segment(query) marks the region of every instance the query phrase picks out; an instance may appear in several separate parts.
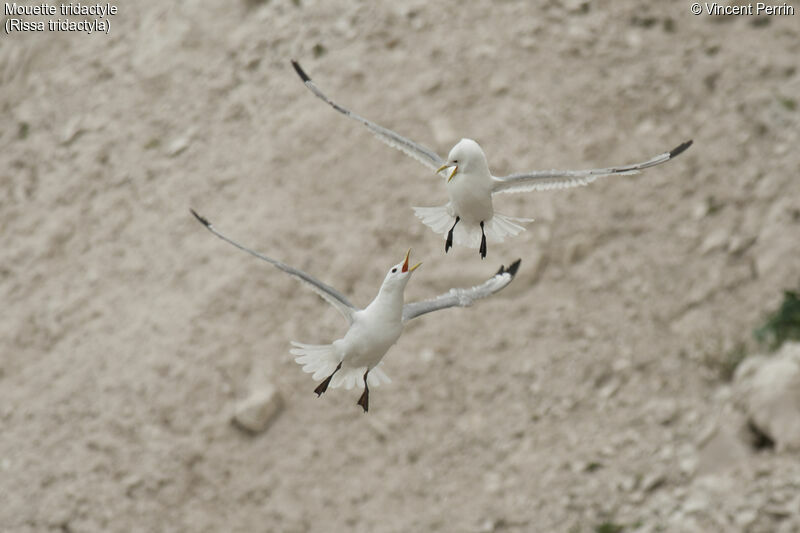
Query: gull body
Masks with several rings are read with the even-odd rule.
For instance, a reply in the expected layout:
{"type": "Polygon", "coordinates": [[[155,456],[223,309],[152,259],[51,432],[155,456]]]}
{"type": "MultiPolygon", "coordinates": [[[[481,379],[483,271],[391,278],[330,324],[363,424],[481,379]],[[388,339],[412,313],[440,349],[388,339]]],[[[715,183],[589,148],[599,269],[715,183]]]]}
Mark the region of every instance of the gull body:
{"type": "Polygon", "coordinates": [[[382,141],[416,159],[445,178],[449,200],[446,205],[433,207],[413,207],[416,215],[435,232],[445,236],[445,253],[455,244],[479,250],[482,259],[486,256],[487,242],[503,242],[506,238],[524,231],[524,225],[534,219],[505,216],[494,211],[493,195],[501,193],[554,190],[586,185],[603,176],[636,174],[643,169],[664,163],[686,150],[693,143],[690,139],[672,150],[658,155],[644,162],[605,168],[578,170],[544,170],[519,173],[498,177],[491,174],[485,153],[475,140],[463,138],[452,149],[445,161],[437,153],[389,129],[379,125],[337,104],[321,91],[295,60],[291,62],[294,69],[311,92],[339,112],[363,124],[382,141]]]}
{"type": "Polygon", "coordinates": [[[412,274],[422,263],[409,267],[410,249],[406,254],[404,261],[391,267],[386,275],[376,296],[367,307],[360,309],[353,305],[340,292],[302,271],[245,247],[221,233],[206,219],[192,210],[192,214],[213,234],[240,249],[270,264],[301,281],[339,311],[348,323],[349,328],[343,337],[325,345],[312,345],[292,341],[292,353],[305,372],[312,373],[315,380],[324,379],[315,389],[318,397],[330,387],[365,388],[357,404],[368,412],[369,387],[391,382],[381,367],[384,356],[400,337],[408,321],[430,312],[452,307],[467,307],[477,300],[492,295],[507,286],[515,277],[520,261],[516,261],[507,270],[502,265],[496,274],[483,283],[471,288],[455,288],[435,298],[411,303],[404,303],[404,290],[412,274]]]}
{"type": "Polygon", "coordinates": [[[343,338],[333,342],[334,349],[337,353],[337,360],[340,356],[345,371],[349,368],[360,369],[364,368],[371,369],[378,365],[383,357],[399,338],[403,330],[402,313],[404,302],[404,291],[411,274],[409,270],[403,271],[403,264],[393,266],[386,276],[377,295],[367,307],[353,313],[353,322],[343,338]]]}
{"type": "Polygon", "coordinates": [[[494,215],[493,204],[491,195],[492,189],[491,175],[485,155],[478,143],[470,139],[463,139],[455,145],[448,156],[450,161],[455,161],[458,168],[458,179],[449,179],[446,183],[450,210],[455,216],[459,216],[464,223],[476,225],[483,221],[490,221],[494,215]]]}

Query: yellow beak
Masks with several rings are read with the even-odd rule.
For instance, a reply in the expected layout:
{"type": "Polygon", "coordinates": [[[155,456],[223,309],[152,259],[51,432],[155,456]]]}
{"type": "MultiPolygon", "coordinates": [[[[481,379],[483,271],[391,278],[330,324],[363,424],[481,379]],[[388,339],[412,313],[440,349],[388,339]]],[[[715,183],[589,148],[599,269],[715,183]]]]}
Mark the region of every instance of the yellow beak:
{"type": "MultiPolygon", "coordinates": [[[[449,182],[453,178],[456,173],[458,169],[458,165],[455,165],[447,181],[449,182]]],[[[451,166],[450,164],[444,164],[438,169],[436,171],[437,174],[443,170],[451,166]]]]}
{"type": "Polygon", "coordinates": [[[411,248],[409,248],[405,257],[405,259],[402,268],[402,272],[412,272],[422,264],[421,262],[414,265],[410,269],[408,265],[411,248]]]}

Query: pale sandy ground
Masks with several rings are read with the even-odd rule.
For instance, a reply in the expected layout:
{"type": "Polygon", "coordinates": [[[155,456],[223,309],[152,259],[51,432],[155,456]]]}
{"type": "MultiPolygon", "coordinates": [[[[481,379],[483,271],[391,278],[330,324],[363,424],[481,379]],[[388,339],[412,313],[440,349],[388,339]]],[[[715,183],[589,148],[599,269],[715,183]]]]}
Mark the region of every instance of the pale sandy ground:
{"type": "Polygon", "coordinates": [[[592,531],[606,521],[640,531],[799,531],[800,466],[792,452],[704,449],[704,434],[726,424],[731,389],[719,376],[719,362],[800,279],[799,17],[693,17],[688,2],[436,2],[165,2],[121,2],[110,35],[52,34],[3,36],[0,42],[0,228],[2,232],[0,275],[0,530],[7,532],[229,531],[233,532],[592,531]],[[430,172],[323,105],[302,86],[288,62],[296,57],[333,97],[445,154],[462,135],[480,141],[496,174],[536,168],[577,168],[639,161],[693,137],[695,145],[677,160],[637,176],[608,179],[568,192],[503,196],[496,202],[501,213],[538,218],[520,238],[490,248],[487,260],[461,248],[444,256],[442,241],[414,218],[409,206],[443,204],[445,190],[430,172]],[[386,359],[392,385],[374,390],[367,416],[355,404],[358,394],[337,389],[317,400],[313,382],[291,359],[288,340],[327,343],[345,331],[337,313],[300,285],[209,235],[188,213],[190,205],[243,242],[317,275],[364,306],[409,245],[424,263],[405,293],[412,301],[482,280],[504,263],[523,258],[518,278],[505,292],[474,307],[430,315],[412,324],[386,359]],[[266,433],[251,438],[229,424],[234,404],[263,382],[277,385],[287,406],[266,433]]]}

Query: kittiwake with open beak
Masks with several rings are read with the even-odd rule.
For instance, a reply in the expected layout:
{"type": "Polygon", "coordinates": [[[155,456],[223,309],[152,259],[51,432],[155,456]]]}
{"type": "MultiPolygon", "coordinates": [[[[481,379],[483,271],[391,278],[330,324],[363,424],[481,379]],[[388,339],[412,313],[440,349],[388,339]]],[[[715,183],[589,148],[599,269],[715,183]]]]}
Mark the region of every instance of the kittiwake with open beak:
{"type": "Polygon", "coordinates": [[[426,313],[452,307],[467,307],[477,300],[490,296],[504,288],[514,279],[520,263],[519,258],[507,269],[503,266],[491,277],[481,284],[471,288],[454,288],[436,298],[404,304],[404,290],[412,274],[422,263],[409,266],[410,249],[406,254],[404,261],[391,267],[373,301],[365,309],[359,309],[337,290],[301,271],[237,243],[217,230],[208,220],[191,210],[192,214],[217,237],[299,279],[339,311],[348,323],[349,328],[344,337],[326,345],[310,345],[292,341],[292,353],[305,372],[312,373],[315,380],[325,379],[314,389],[318,396],[324,393],[328,387],[365,388],[357,403],[367,412],[369,400],[369,387],[391,381],[381,367],[383,357],[400,336],[407,322],[426,313]]]}

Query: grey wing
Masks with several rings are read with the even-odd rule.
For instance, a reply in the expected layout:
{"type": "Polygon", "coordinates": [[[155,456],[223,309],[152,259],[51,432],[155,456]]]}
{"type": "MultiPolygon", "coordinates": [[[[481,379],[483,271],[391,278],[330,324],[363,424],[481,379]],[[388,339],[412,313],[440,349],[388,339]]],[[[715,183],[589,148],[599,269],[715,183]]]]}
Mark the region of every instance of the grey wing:
{"type": "Polygon", "coordinates": [[[238,243],[221,233],[206,219],[197,213],[193,209],[189,209],[192,213],[208,230],[221,239],[246,252],[271,264],[277,268],[301,280],[310,288],[325,300],[333,306],[342,314],[349,324],[353,324],[353,316],[357,308],[350,303],[345,296],[333,288],[302,271],[259,253],[238,243]]]}
{"type": "Polygon", "coordinates": [[[510,193],[562,189],[586,185],[601,177],[612,175],[625,175],[637,173],[641,170],[667,162],[689,148],[694,141],[690,140],[685,142],[668,152],[663,153],[643,162],[629,165],[599,169],[577,170],[547,170],[513,174],[503,177],[493,177],[492,193],[510,193]]]}
{"type": "Polygon", "coordinates": [[[401,151],[419,161],[434,170],[440,168],[444,162],[440,156],[431,150],[393,131],[383,127],[341,106],[331,100],[319,89],[296,61],[291,60],[293,67],[308,89],[316,96],[344,115],[363,124],[379,139],[388,145],[401,151]]]}
{"type": "Polygon", "coordinates": [[[412,319],[430,312],[452,307],[468,307],[475,301],[493,295],[507,286],[514,278],[522,260],[518,259],[506,270],[502,265],[495,275],[480,285],[470,288],[453,288],[448,292],[432,299],[405,304],[403,308],[402,319],[404,323],[412,319]]]}

